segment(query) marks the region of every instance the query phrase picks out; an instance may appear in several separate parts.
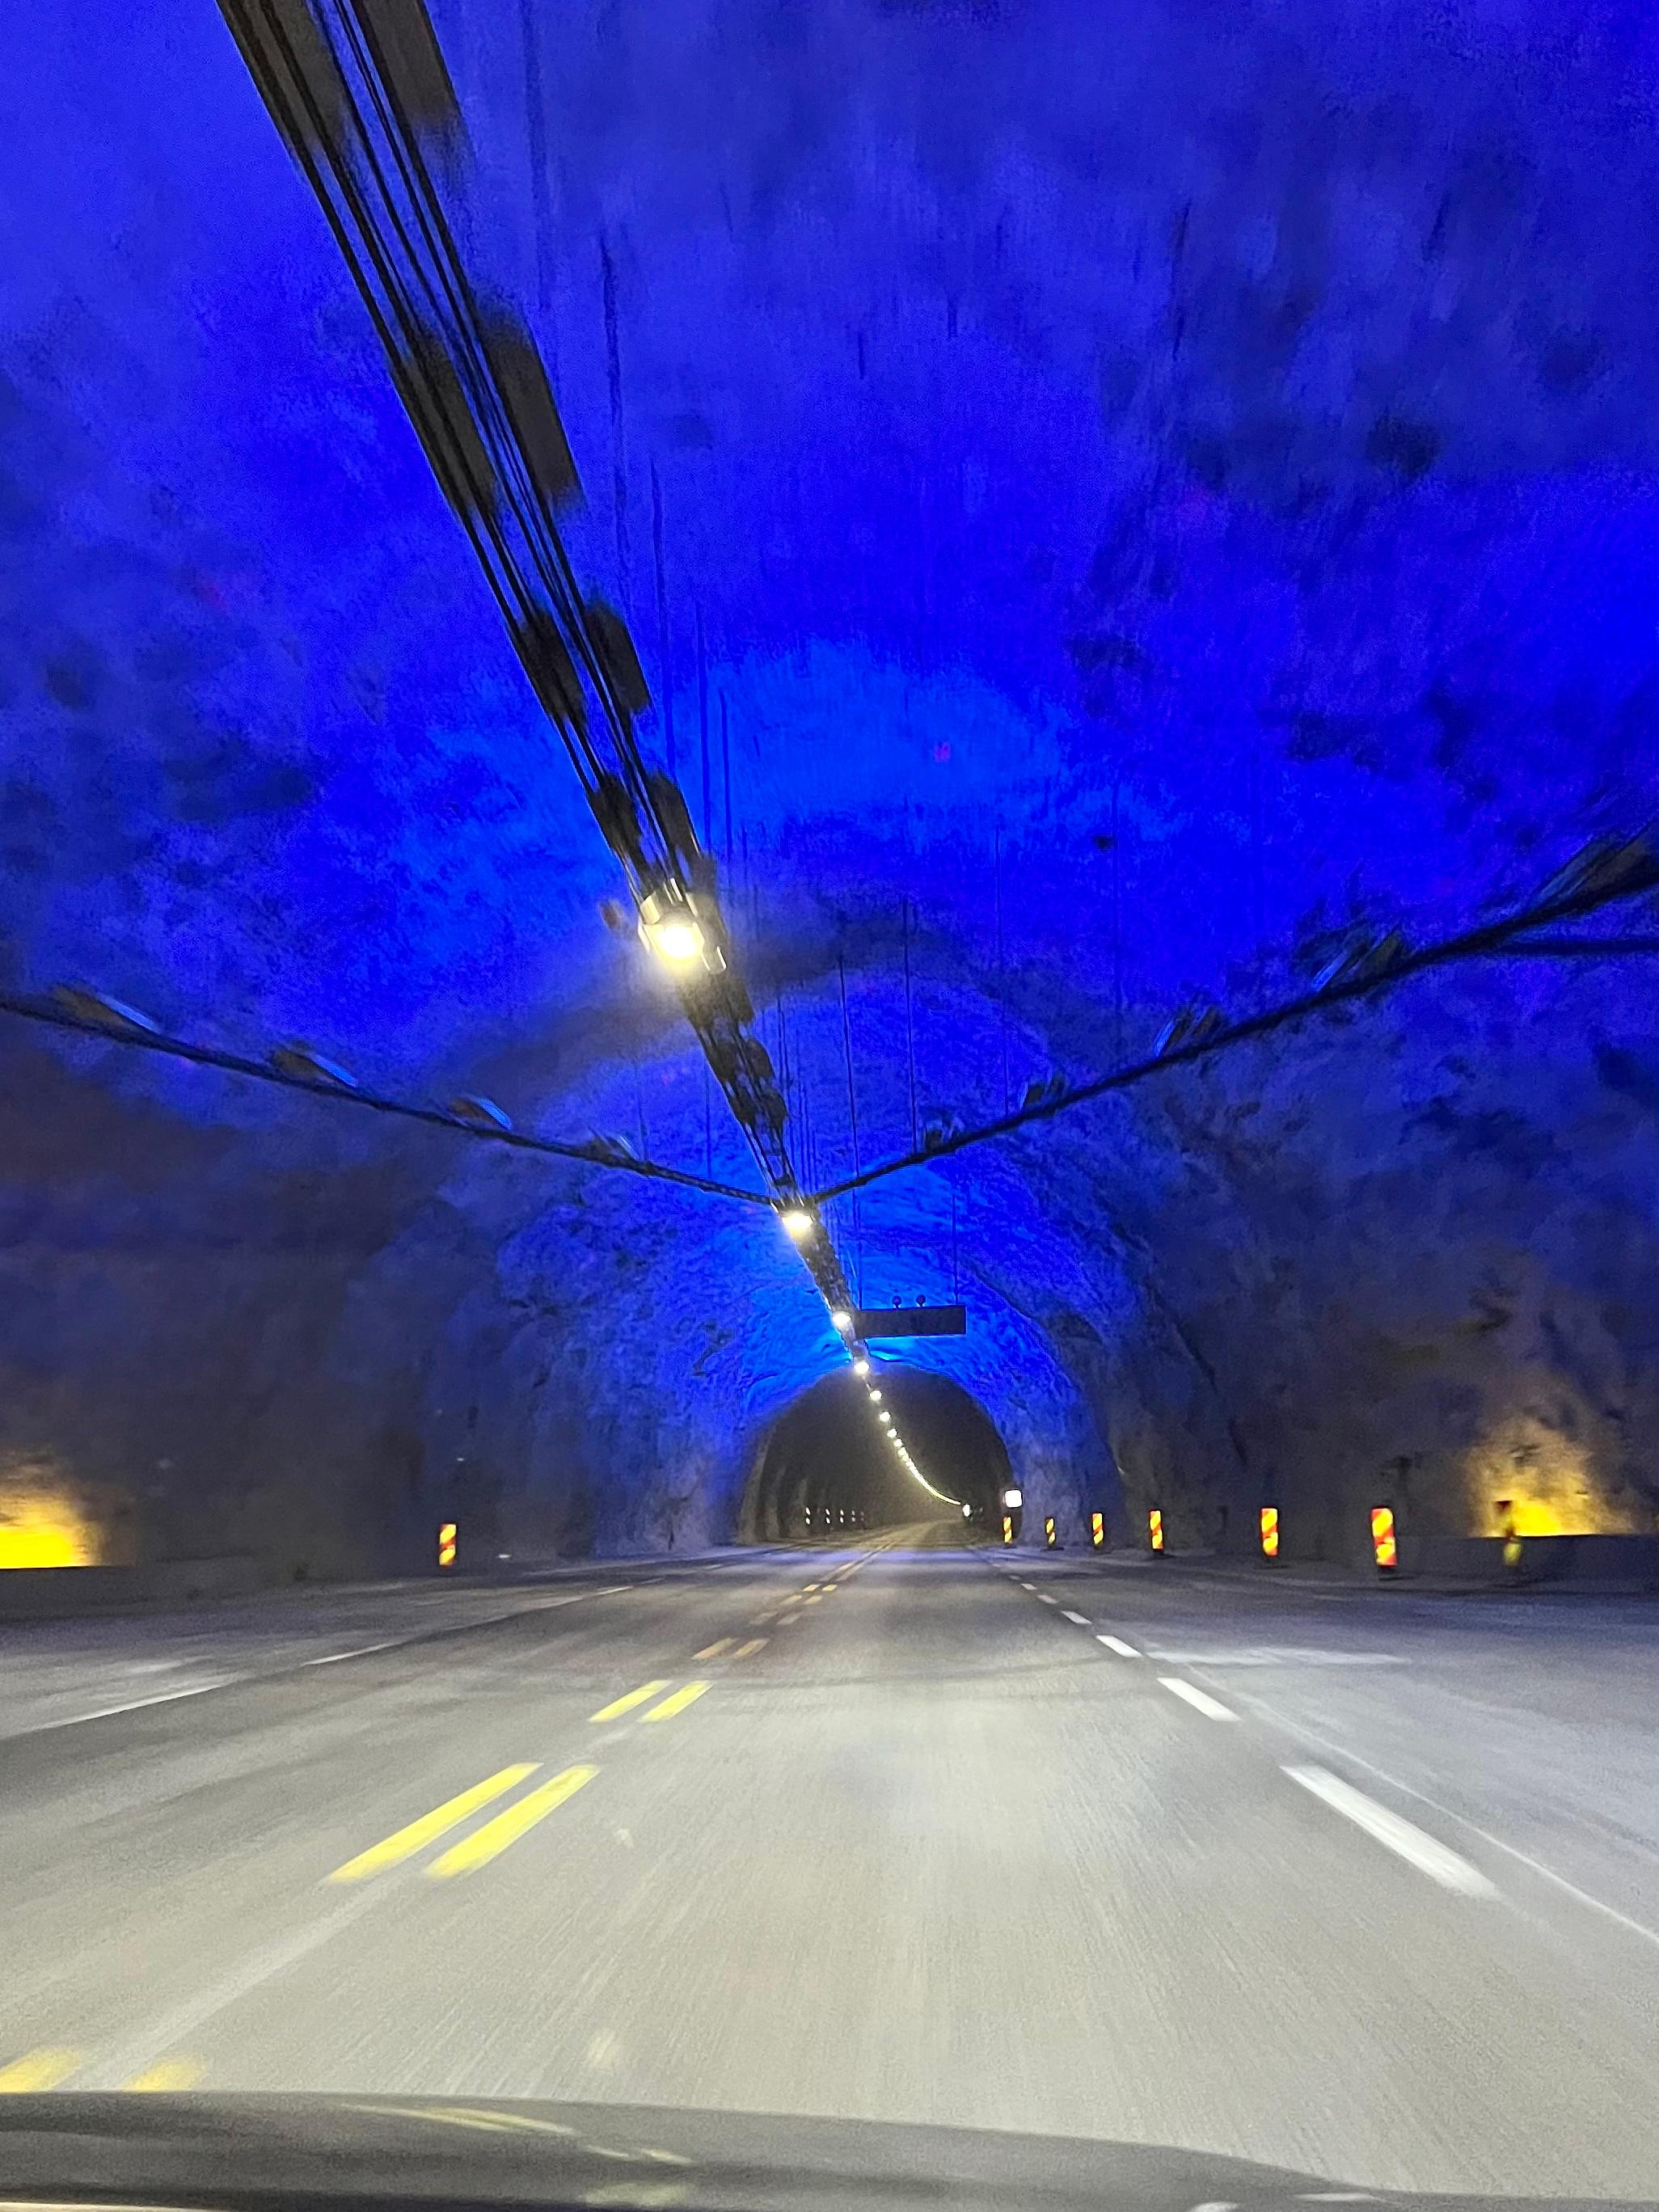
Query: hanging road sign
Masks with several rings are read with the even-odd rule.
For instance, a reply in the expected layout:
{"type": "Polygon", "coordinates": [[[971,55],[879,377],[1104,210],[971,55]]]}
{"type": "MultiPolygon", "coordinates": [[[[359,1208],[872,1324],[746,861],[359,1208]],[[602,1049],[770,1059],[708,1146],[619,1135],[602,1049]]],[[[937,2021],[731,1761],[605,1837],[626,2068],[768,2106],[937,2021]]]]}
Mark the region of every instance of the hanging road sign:
{"type": "Polygon", "coordinates": [[[864,1341],[963,1334],[965,1331],[965,1307],[960,1304],[938,1305],[896,1305],[890,1307],[857,1310],[853,1316],[853,1334],[864,1341]]]}

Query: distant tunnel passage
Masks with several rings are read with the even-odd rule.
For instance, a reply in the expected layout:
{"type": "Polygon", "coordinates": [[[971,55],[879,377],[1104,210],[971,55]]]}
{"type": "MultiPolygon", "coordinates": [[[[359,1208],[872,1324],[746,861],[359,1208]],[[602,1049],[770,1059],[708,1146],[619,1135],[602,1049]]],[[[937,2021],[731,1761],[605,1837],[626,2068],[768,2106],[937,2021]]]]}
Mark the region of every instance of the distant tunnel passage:
{"type": "Polygon", "coordinates": [[[994,1423],[975,1400],[949,1379],[916,1368],[878,1364],[866,1383],[848,1372],[826,1376],[785,1408],[767,1436],[748,1481],[739,1518],[739,1535],[747,1540],[767,1541],[841,1523],[872,1529],[927,1520],[962,1521],[961,1504],[971,1506],[977,1527],[993,1525],[1002,1491],[1010,1479],[1010,1456],[994,1423]],[[867,1389],[877,1386],[915,1461],[933,1486],[956,1503],[942,1504],[911,1478],[888,1443],[867,1389]]]}

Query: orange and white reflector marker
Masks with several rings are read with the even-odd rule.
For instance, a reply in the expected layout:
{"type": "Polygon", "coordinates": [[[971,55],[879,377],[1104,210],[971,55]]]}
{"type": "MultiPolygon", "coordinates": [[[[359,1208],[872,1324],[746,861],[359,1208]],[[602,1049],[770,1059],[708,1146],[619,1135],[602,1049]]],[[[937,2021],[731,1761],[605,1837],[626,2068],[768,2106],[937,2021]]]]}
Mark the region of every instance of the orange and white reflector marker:
{"type": "Polygon", "coordinates": [[[1162,1512],[1158,1509],[1151,1509],[1148,1514],[1148,1528],[1150,1547],[1153,1553],[1162,1553],[1164,1549],[1164,1535],[1162,1512]]]}
{"type": "Polygon", "coordinates": [[[447,1570],[454,1567],[457,1556],[457,1523],[447,1522],[440,1525],[437,1534],[437,1564],[440,1569],[447,1570]]]}
{"type": "Polygon", "coordinates": [[[1279,1515],[1277,1507],[1264,1506],[1260,1509],[1260,1533],[1261,1553],[1268,1559],[1277,1559],[1279,1553],[1279,1515]]]}
{"type": "Polygon", "coordinates": [[[1045,1545],[1047,1548],[1057,1548],[1057,1534],[1055,1520],[1053,1516],[1047,1516],[1044,1521],[1044,1531],[1045,1545]]]}
{"type": "Polygon", "coordinates": [[[1391,1571],[1397,1570],[1398,1558],[1394,1511],[1389,1507],[1371,1508],[1370,1518],[1374,1559],[1378,1570],[1391,1571]]]}
{"type": "Polygon", "coordinates": [[[1002,1540],[1005,1545],[1011,1545],[1013,1541],[1013,1522],[1012,1516],[1005,1514],[1002,1517],[1002,1540]]]}
{"type": "Polygon", "coordinates": [[[1103,1513],[1097,1511],[1091,1514],[1090,1523],[1091,1545],[1095,1548],[1103,1548],[1104,1544],[1104,1521],[1103,1513]]]}

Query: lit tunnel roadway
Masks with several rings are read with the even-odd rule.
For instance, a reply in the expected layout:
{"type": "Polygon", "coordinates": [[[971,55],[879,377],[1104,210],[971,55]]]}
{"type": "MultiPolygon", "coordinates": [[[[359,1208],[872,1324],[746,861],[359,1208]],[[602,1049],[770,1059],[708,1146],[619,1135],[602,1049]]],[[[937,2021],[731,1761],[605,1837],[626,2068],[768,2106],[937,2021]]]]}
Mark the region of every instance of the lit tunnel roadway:
{"type": "Polygon", "coordinates": [[[733,2117],[759,2111],[1162,2144],[1246,2157],[1346,2185],[1642,2200],[1659,2193],[1659,2050],[1652,2005],[1659,1924],[1659,1742],[1649,1694],[1659,1633],[1647,1605],[1415,1595],[1140,1560],[944,1549],[939,1531],[893,1529],[853,1541],[574,1570],[521,1584],[315,1594],[176,1618],[7,1631],[0,1833],[0,2089],[290,2091],[705,2108],[733,2117]]]}

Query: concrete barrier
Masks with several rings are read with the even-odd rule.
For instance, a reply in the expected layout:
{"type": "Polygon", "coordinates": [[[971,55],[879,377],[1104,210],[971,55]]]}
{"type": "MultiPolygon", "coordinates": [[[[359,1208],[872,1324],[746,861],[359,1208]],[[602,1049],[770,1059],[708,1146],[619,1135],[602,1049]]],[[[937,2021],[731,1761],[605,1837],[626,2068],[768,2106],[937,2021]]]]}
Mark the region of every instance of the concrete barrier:
{"type": "Polygon", "coordinates": [[[1659,1540],[1650,1534],[1528,1537],[1522,1540],[1519,1560],[1511,1566],[1504,1559],[1504,1540],[1500,1537],[1429,1537],[1417,1547],[1413,1563],[1418,1577],[1461,1579],[1517,1588],[1559,1587],[1624,1593],[1659,1592],[1659,1540]]]}
{"type": "Polygon", "coordinates": [[[94,1566],[0,1571],[0,1620],[70,1617],[252,1594],[271,1585],[272,1571],[267,1562],[248,1557],[161,1562],[142,1566],[94,1566]]]}

